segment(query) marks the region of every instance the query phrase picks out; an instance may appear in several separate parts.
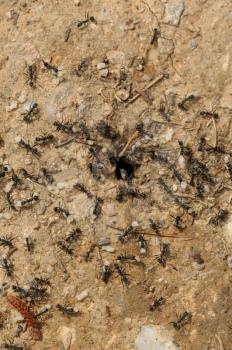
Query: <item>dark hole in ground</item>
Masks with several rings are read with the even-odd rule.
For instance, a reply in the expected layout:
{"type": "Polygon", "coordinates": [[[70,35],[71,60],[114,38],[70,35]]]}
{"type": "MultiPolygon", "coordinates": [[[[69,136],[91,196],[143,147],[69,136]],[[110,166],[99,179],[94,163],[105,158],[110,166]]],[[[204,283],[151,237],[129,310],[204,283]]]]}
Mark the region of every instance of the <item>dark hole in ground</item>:
{"type": "Polygon", "coordinates": [[[131,161],[128,158],[124,157],[120,157],[116,162],[116,164],[115,175],[117,179],[121,179],[126,181],[131,180],[134,176],[135,167],[131,161]]]}

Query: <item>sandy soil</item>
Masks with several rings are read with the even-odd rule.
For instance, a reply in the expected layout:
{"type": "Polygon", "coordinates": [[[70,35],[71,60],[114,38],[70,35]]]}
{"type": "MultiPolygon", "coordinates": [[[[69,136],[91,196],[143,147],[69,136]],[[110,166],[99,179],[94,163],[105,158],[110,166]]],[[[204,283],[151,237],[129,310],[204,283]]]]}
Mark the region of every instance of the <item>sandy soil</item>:
{"type": "Polygon", "coordinates": [[[231,2],[224,0],[185,0],[183,13],[177,26],[165,22],[165,1],[56,0],[0,0],[0,52],[1,170],[5,176],[0,179],[1,192],[0,205],[0,238],[12,237],[13,250],[3,239],[0,248],[1,259],[0,284],[7,283],[7,287],[0,300],[1,343],[12,341],[26,349],[109,349],[132,350],[141,326],[147,324],[164,325],[182,350],[231,349],[232,330],[231,299],[231,285],[232,279],[230,262],[232,231],[230,219],[232,169],[230,177],[231,128],[232,44],[231,40],[232,12],[231,2]],[[42,341],[31,340],[30,328],[26,329],[16,309],[7,302],[6,293],[21,296],[34,313],[41,311],[46,304],[50,310],[38,319],[41,325],[42,341]],[[49,278],[51,285],[43,285],[47,294],[40,296],[32,292],[36,277],[49,278]],[[177,331],[171,322],[186,311],[193,317],[177,331]],[[57,304],[74,307],[80,311],[77,315],[65,315],[57,308],[57,304]],[[116,198],[121,185],[135,189],[120,202],[116,198]],[[99,127],[101,119],[112,127],[111,139],[104,136],[99,127]],[[81,228],[81,233],[75,242],[64,241],[75,227],[81,228]],[[159,254],[167,242],[171,251],[161,266],[159,254]],[[34,139],[42,135],[53,135],[54,139],[46,145],[40,144],[34,139]],[[150,312],[149,305],[162,296],[166,303],[150,312]],[[120,162],[122,155],[134,168],[133,179],[127,179],[131,169],[120,162]],[[125,270],[129,283],[122,283],[116,264],[125,270]],[[103,280],[102,271],[108,265],[112,273],[107,284],[103,280]],[[146,240],[147,253],[143,254],[139,247],[139,234],[146,240]],[[122,243],[119,237],[129,225],[135,226],[122,243]],[[18,285],[28,292],[25,299],[11,288],[18,285]],[[73,187],[77,182],[85,185],[91,196],[73,187]],[[118,261],[117,256],[136,256],[136,261],[118,261]],[[216,222],[212,220],[222,208],[226,216],[216,222]],[[26,240],[29,236],[35,246],[31,252],[27,250],[26,240]],[[72,127],[58,130],[53,123],[57,121],[72,127]],[[175,216],[180,216],[183,226],[180,230],[175,225],[175,216]],[[154,231],[150,225],[150,218],[158,224],[159,230],[154,231]],[[11,180],[14,173],[22,180],[18,185],[11,180]],[[66,214],[53,211],[55,207],[66,208],[66,214]],[[99,215],[95,215],[96,196],[99,200],[99,215]],[[200,138],[205,138],[206,145],[199,150],[200,138]],[[53,180],[44,176],[42,168],[46,168],[53,180]],[[28,178],[22,168],[38,178],[28,178]],[[27,111],[37,102],[38,106],[28,115],[27,111]],[[23,325],[22,332],[18,335],[19,324],[23,325]],[[180,149],[178,141],[182,141],[184,149],[180,149]],[[111,244],[102,246],[106,238],[111,244]],[[9,199],[16,209],[9,208],[9,199]],[[8,275],[4,264],[9,264],[8,275]],[[87,127],[89,134],[84,131],[83,124],[87,127]],[[21,201],[30,199],[28,205],[21,201]],[[208,110],[208,115],[199,114],[208,110]]]}

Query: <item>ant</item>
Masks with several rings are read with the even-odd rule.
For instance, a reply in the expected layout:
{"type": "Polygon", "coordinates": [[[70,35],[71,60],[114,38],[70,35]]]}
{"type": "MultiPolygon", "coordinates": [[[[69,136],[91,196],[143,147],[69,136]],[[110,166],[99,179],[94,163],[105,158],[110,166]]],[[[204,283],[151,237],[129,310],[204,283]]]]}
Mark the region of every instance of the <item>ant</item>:
{"type": "Polygon", "coordinates": [[[29,174],[26,169],[22,168],[21,167],[20,171],[24,177],[36,182],[40,181],[39,180],[39,177],[35,175],[29,174]]]}
{"type": "Polygon", "coordinates": [[[13,275],[13,271],[11,262],[6,258],[3,258],[2,261],[2,268],[5,269],[6,273],[6,274],[8,277],[12,277],[13,275]]]}
{"type": "Polygon", "coordinates": [[[33,283],[38,286],[39,285],[46,285],[50,286],[51,284],[49,278],[37,277],[35,277],[33,283]]]}
{"type": "Polygon", "coordinates": [[[71,316],[77,316],[75,315],[79,314],[79,310],[75,309],[77,308],[69,307],[59,304],[56,305],[56,306],[58,310],[62,312],[64,315],[71,316]]]}
{"type": "Polygon", "coordinates": [[[211,218],[210,219],[208,224],[212,224],[216,226],[219,225],[220,222],[225,221],[225,220],[228,216],[229,213],[227,209],[220,209],[217,215],[211,218]]]}
{"type": "Polygon", "coordinates": [[[13,181],[13,186],[16,187],[16,186],[21,184],[21,180],[14,172],[11,178],[12,183],[13,181]]]}
{"type": "Polygon", "coordinates": [[[183,223],[180,215],[178,215],[174,217],[174,225],[177,229],[181,231],[182,230],[186,227],[185,226],[183,223]]]}
{"type": "Polygon", "coordinates": [[[176,330],[180,330],[181,327],[187,323],[192,319],[192,314],[186,311],[178,317],[177,321],[173,321],[170,323],[174,325],[173,326],[176,330]]]}
{"type": "Polygon", "coordinates": [[[14,202],[11,196],[11,193],[9,192],[7,193],[6,194],[6,199],[10,208],[15,211],[17,211],[16,207],[15,206],[14,202]]]}
{"type": "Polygon", "coordinates": [[[41,156],[41,154],[38,149],[33,146],[32,146],[24,141],[24,140],[21,139],[18,143],[19,146],[23,148],[32,153],[32,155],[39,157],[41,156]]]}
{"type": "Polygon", "coordinates": [[[26,242],[26,246],[27,250],[31,253],[33,253],[34,249],[34,243],[31,237],[30,236],[25,238],[26,242]]]}
{"type": "Polygon", "coordinates": [[[35,64],[29,65],[28,68],[27,72],[28,80],[25,82],[28,83],[31,88],[35,89],[36,87],[36,77],[37,79],[36,72],[36,65],[35,64]]]}
{"type": "Polygon", "coordinates": [[[153,231],[155,231],[156,235],[159,236],[160,236],[160,228],[159,224],[158,224],[154,221],[151,219],[149,219],[150,223],[150,226],[153,231]]]}
{"type": "Polygon", "coordinates": [[[227,163],[229,164],[226,164],[226,168],[229,174],[230,178],[231,181],[232,179],[232,164],[231,163],[227,163]]]}
{"type": "Polygon", "coordinates": [[[6,172],[4,171],[6,170],[2,170],[1,172],[0,170],[0,178],[6,177],[5,176],[6,172]]]}
{"type": "Polygon", "coordinates": [[[38,108],[37,110],[38,104],[36,102],[32,102],[30,105],[29,110],[28,110],[24,113],[20,114],[23,116],[23,121],[29,124],[30,123],[33,121],[33,115],[37,113],[38,113],[38,108]]]}
{"type": "Polygon", "coordinates": [[[128,236],[128,234],[132,233],[134,229],[135,228],[131,225],[128,226],[128,227],[124,229],[122,233],[119,237],[119,239],[122,243],[126,241],[125,240],[126,236],[128,236]]]}
{"type": "Polygon", "coordinates": [[[161,250],[160,254],[156,259],[159,264],[164,267],[166,266],[166,261],[170,254],[170,250],[169,245],[168,243],[162,243],[161,250]]]}
{"type": "Polygon", "coordinates": [[[117,132],[108,124],[103,120],[102,120],[98,123],[97,128],[97,130],[101,136],[107,139],[114,140],[119,136],[118,132],[117,132]]]}
{"type": "Polygon", "coordinates": [[[138,239],[139,245],[139,249],[141,254],[146,254],[147,252],[147,245],[146,241],[142,235],[139,235],[138,239]]]}
{"type": "Polygon", "coordinates": [[[88,263],[91,259],[91,255],[93,252],[96,246],[97,248],[97,245],[96,244],[92,244],[88,250],[84,255],[86,263],[87,261],[88,263]]]}
{"type": "Polygon", "coordinates": [[[51,134],[47,134],[49,135],[43,135],[35,137],[36,144],[37,143],[42,145],[47,144],[54,141],[54,136],[51,134]]]}
{"type": "Polygon", "coordinates": [[[82,73],[86,72],[85,71],[88,67],[88,61],[87,63],[86,59],[83,59],[78,66],[74,71],[75,74],[79,77],[81,77],[82,73]]]}
{"type": "Polygon", "coordinates": [[[80,183],[76,183],[74,186],[74,188],[85,194],[87,194],[85,195],[89,198],[92,198],[93,197],[92,193],[88,190],[87,189],[84,185],[80,183]]]}
{"type": "Polygon", "coordinates": [[[158,38],[160,35],[161,34],[158,28],[154,28],[153,31],[152,36],[150,41],[150,45],[155,45],[153,46],[157,47],[158,39],[158,38]]]}
{"type": "Polygon", "coordinates": [[[9,248],[13,248],[14,246],[12,242],[14,239],[15,238],[5,235],[7,236],[4,236],[0,237],[0,246],[9,247],[9,248]]]}
{"type": "Polygon", "coordinates": [[[112,273],[113,272],[110,266],[111,265],[104,264],[102,268],[102,278],[103,282],[107,284],[112,273]]]}
{"type": "Polygon", "coordinates": [[[49,184],[52,184],[54,182],[54,178],[53,177],[48,171],[46,168],[41,168],[41,172],[42,170],[43,175],[46,179],[49,184]]]}
{"type": "Polygon", "coordinates": [[[84,121],[80,121],[79,124],[79,126],[84,136],[85,140],[89,140],[90,138],[90,133],[88,128],[87,127],[85,122],[84,121]]]}
{"type": "Polygon", "coordinates": [[[73,134],[73,125],[69,122],[64,123],[57,121],[56,121],[52,124],[56,127],[57,131],[61,131],[67,134],[73,134]]]}
{"type": "Polygon", "coordinates": [[[32,197],[21,201],[20,204],[22,207],[28,206],[32,204],[34,204],[32,203],[39,200],[39,195],[37,194],[35,194],[31,196],[32,197]]]}
{"type": "Polygon", "coordinates": [[[100,215],[102,210],[102,205],[104,201],[102,198],[98,197],[96,197],[94,206],[93,210],[93,214],[97,219],[100,215]]]}
{"type": "Polygon", "coordinates": [[[151,305],[150,303],[149,310],[152,311],[153,311],[157,309],[159,310],[159,307],[165,304],[166,301],[165,298],[161,297],[159,299],[155,299],[155,300],[151,305]]]}
{"type": "Polygon", "coordinates": [[[43,63],[46,69],[50,70],[56,77],[57,75],[59,71],[59,70],[55,65],[51,65],[50,63],[43,61],[43,63]]]}
{"type": "Polygon", "coordinates": [[[29,296],[33,299],[35,299],[40,300],[48,297],[47,289],[45,288],[40,288],[32,286],[31,286],[29,290],[29,296]]]}
{"type": "Polygon", "coordinates": [[[25,289],[17,285],[12,285],[12,288],[16,294],[17,293],[21,298],[25,298],[29,297],[29,293],[28,290],[25,289]]]}
{"type": "Polygon", "coordinates": [[[192,102],[198,99],[199,98],[192,94],[186,97],[180,102],[179,101],[178,106],[181,110],[186,111],[188,110],[188,102],[192,102]]]}
{"type": "Polygon", "coordinates": [[[121,279],[122,286],[123,285],[128,285],[129,283],[129,279],[128,281],[127,274],[125,272],[125,268],[122,266],[116,263],[114,265],[121,279]]]}
{"type": "Polygon", "coordinates": [[[83,232],[79,229],[81,228],[76,227],[78,228],[73,229],[70,234],[66,237],[65,242],[69,243],[70,244],[76,241],[77,241],[77,239],[81,236],[79,235],[83,232]]]}
{"type": "Polygon", "coordinates": [[[206,111],[200,111],[200,116],[208,118],[209,117],[211,117],[215,119],[215,120],[219,118],[219,117],[218,113],[214,112],[206,111]]]}
{"type": "Polygon", "coordinates": [[[63,218],[67,218],[70,214],[70,212],[66,209],[59,206],[55,207],[54,206],[54,210],[56,213],[60,213],[65,217],[63,218]]]}
{"type": "Polygon", "coordinates": [[[78,21],[77,26],[78,28],[82,29],[86,27],[89,23],[90,22],[97,24],[95,23],[97,23],[94,17],[95,16],[90,16],[89,18],[88,14],[85,19],[80,21],[78,21]]]}
{"type": "Polygon", "coordinates": [[[65,242],[60,240],[60,241],[57,242],[57,244],[61,250],[65,252],[67,254],[71,256],[73,255],[74,251],[74,249],[69,247],[65,244],[65,242]]]}
{"type": "Polygon", "coordinates": [[[146,193],[140,192],[131,188],[123,186],[119,186],[116,197],[116,199],[118,202],[122,202],[123,201],[125,197],[130,197],[134,198],[145,199],[146,197],[146,193]]]}

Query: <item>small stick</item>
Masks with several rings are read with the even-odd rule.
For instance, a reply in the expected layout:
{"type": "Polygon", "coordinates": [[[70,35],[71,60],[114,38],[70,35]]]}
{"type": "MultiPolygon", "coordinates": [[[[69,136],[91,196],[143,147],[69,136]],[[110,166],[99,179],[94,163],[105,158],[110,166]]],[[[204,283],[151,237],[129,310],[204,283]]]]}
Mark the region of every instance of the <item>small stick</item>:
{"type": "MultiPolygon", "coordinates": [[[[151,81],[142,91],[143,92],[144,92],[156,84],[161,81],[165,78],[165,74],[161,74],[161,75],[151,81]]],[[[126,104],[127,107],[128,105],[129,104],[133,102],[142,95],[139,93],[136,94],[136,95],[129,100],[126,104]]]]}
{"type": "Polygon", "coordinates": [[[214,147],[218,146],[217,145],[217,128],[215,118],[212,118],[213,122],[213,124],[215,131],[215,138],[214,147]]]}
{"type": "Polygon", "coordinates": [[[215,338],[218,340],[219,344],[219,350],[225,350],[223,343],[219,335],[215,335],[215,338]]]}
{"type": "Polygon", "coordinates": [[[123,149],[119,154],[119,157],[120,159],[129,147],[132,142],[140,136],[138,135],[140,135],[138,131],[135,131],[130,138],[126,144],[123,149]]]}
{"type": "Polygon", "coordinates": [[[72,138],[67,140],[60,144],[55,146],[55,148],[59,148],[71,143],[72,142],[77,138],[76,136],[72,138]]]}

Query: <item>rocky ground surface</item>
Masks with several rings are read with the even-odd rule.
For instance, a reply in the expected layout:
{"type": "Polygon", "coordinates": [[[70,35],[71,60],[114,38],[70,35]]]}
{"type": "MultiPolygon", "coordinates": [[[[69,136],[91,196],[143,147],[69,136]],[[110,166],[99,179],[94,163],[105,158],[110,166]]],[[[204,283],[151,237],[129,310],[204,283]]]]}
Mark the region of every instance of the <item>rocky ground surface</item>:
{"type": "Polygon", "coordinates": [[[231,287],[232,279],[232,222],[231,215],[232,175],[231,142],[232,76],[231,53],[232,3],[226,0],[79,0],[0,0],[0,96],[1,100],[0,147],[0,265],[0,344],[2,349],[159,350],[174,349],[199,350],[230,350],[232,335],[231,287]]]}

